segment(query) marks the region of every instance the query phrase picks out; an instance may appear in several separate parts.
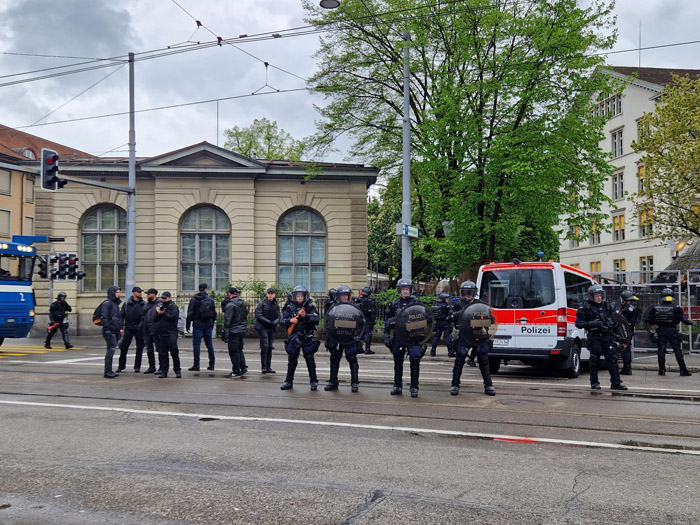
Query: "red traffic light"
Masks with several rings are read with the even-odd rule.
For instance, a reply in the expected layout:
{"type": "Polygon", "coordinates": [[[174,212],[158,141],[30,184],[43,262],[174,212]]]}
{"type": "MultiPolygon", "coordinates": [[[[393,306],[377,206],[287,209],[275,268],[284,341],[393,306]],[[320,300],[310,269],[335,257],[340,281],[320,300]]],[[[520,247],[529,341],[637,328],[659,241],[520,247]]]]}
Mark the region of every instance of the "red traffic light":
{"type": "Polygon", "coordinates": [[[46,163],[49,164],[54,164],[55,161],[59,159],[58,155],[54,155],[46,158],[46,163]]]}

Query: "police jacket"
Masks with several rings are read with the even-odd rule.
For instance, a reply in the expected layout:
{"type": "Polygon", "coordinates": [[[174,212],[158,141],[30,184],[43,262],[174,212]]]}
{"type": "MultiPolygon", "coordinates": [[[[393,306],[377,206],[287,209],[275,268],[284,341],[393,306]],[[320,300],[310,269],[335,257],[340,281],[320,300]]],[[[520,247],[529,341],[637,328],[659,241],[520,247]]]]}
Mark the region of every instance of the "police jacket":
{"type": "Polygon", "coordinates": [[[682,322],[687,325],[692,324],[692,321],[688,320],[685,315],[683,310],[680,306],[669,303],[662,303],[651,308],[645,319],[646,324],[657,325],[660,327],[675,327],[678,323],[682,322]]]}
{"type": "Polygon", "coordinates": [[[257,303],[254,316],[255,318],[254,328],[259,331],[266,329],[275,329],[279,323],[281,318],[281,314],[277,300],[275,298],[271,301],[266,297],[257,303]]]}
{"type": "Polygon", "coordinates": [[[160,314],[156,312],[156,315],[154,321],[154,326],[155,334],[159,336],[171,335],[172,334],[177,334],[178,330],[177,328],[180,311],[175,302],[171,300],[167,302],[162,302],[160,306],[164,307],[164,312],[160,314]]]}
{"type": "MultiPolygon", "coordinates": [[[[338,304],[337,301],[329,297],[329,298],[325,300],[324,307],[324,315],[328,313],[331,308],[337,304],[338,304]]],[[[286,308],[290,303],[286,303],[285,308],[286,308]]],[[[291,304],[295,304],[292,301],[291,304]]]]}
{"type": "Polygon", "coordinates": [[[248,308],[240,297],[234,297],[227,303],[224,315],[225,320],[224,323],[223,332],[232,335],[242,334],[246,331],[247,323],[248,308]]]}
{"type": "Polygon", "coordinates": [[[357,307],[361,310],[365,317],[368,326],[373,327],[376,323],[376,305],[374,300],[371,297],[365,296],[360,298],[357,302],[357,307]]]}
{"type": "Polygon", "coordinates": [[[154,322],[157,315],[156,306],[163,304],[159,300],[155,299],[153,300],[149,299],[146,303],[143,308],[143,316],[141,326],[142,330],[146,333],[151,335],[155,335],[155,326],[154,322]]]}
{"type": "Polygon", "coordinates": [[[435,321],[446,321],[451,309],[450,305],[443,300],[443,301],[438,300],[432,307],[432,313],[435,321]]]}
{"type": "Polygon", "coordinates": [[[578,309],[575,323],[575,327],[584,329],[588,331],[589,335],[598,336],[608,336],[612,335],[615,324],[614,317],[615,312],[613,306],[609,303],[605,301],[599,304],[589,300],[587,301],[578,309]]]}
{"type": "Polygon", "coordinates": [[[67,302],[63,301],[56,301],[51,304],[49,312],[49,318],[51,323],[63,323],[67,315],[67,312],[71,312],[72,310],[70,306],[67,302]]]}
{"type": "Polygon", "coordinates": [[[121,309],[121,313],[123,324],[125,328],[134,329],[138,328],[143,318],[143,313],[145,302],[143,299],[135,301],[132,295],[124,304],[121,309]]]}
{"type": "Polygon", "coordinates": [[[188,331],[193,323],[195,329],[208,329],[214,326],[217,316],[214,301],[206,292],[200,291],[192,297],[189,303],[186,319],[186,328],[188,331]]]}
{"type": "Polygon", "coordinates": [[[410,296],[404,299],[399,297],[391,302],[386,309],[384,319],[385,320],[384,333],[388,333],[394,329],[395,319],[401,311],[408,307],[416,304],[420,304],[420,302],[414,295],[408,295],[410,296]]]}
{"type": "MultiPolygon", "coordinates": [[[[291,335],[305,335],[307,336],[313,334],[319,322],[319,315],[315,306],[310,302],[305,306],[306,315],[303,317],[299,316],[297,325],[291,335]]],[[[295,318],[303,306],[295,303],[290,303],[284,308],[283,317],[286,329],[291,325],[291,319],[295,318]]]]}
{"type": "Polygon", "coordinates": [[[122,328],[122,321],[119,304],[122,300],[116,297],[116,291],[120,288],[116,286],[111,286],[108,290],[107,294],[108,298],[102,303],[100,311],[101,323],[103,334],[108,331],[118,336],[122,328]]]}
{"type": "Polygon", "coordinates": [[[625,303],[620,310],[620,314],[626,319],[629,324],[631,328],[632,332],[634,332],[635,326],[640,320],[641,316],[641,312],[640,308],[636,305],[632,303],[625,303]]]}

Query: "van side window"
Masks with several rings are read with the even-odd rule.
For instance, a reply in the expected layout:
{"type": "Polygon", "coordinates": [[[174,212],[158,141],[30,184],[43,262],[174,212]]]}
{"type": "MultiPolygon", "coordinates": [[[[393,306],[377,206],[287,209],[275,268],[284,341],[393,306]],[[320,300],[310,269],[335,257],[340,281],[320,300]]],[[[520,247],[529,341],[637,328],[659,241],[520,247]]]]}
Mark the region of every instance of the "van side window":
{"type": "Polygon", "coordinates": [[[589,279],[570,272],[564,271],[565,282],[567,303],[567,307],[577,309],[583,304],[587,296],[587,290],[593,283],[589,279]]]}
{"type": "Polygon", "coordinates": [[[507,308],[506,304],[506,300],[509,296],[510,284],[510,277],[515,273],[510,271],[488,271],[483,273],[479,295],[479,299],[493,307],[498,308],[507,308]]]}

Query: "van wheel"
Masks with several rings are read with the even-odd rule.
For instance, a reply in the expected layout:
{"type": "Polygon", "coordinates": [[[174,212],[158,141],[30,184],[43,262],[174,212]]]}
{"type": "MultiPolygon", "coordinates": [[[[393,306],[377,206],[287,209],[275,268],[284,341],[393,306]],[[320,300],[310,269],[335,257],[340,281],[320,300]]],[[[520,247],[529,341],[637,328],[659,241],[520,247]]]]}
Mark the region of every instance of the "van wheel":
{"type": "Polygon", "coordinates": [[[499,358],[489,358],[489,369],[491,374],[497,374],[500,368],[501,363],[501,359],[499,358]]]}
{"type": "Polygon", "coordinates": [[[570,359],[571,365],[566,371],[566,376],[569,378],[576,378],[579,376],[581,369],[580,348],[576,343],[572,347],[572,351],[570,359]]]}

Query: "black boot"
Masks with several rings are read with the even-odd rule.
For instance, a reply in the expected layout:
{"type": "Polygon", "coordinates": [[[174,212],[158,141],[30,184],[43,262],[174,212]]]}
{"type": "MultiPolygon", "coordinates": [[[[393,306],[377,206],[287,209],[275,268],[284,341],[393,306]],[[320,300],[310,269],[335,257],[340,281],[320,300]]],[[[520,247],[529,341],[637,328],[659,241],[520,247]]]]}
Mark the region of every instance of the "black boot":
{"type": "Polygon", "coordinates": [[[332,354],[331,356],[330,365],[330,377],[328,382],[324,388],[325,391],[329,391],[338,390],[338,385],[339,383],[338,378],[339,368],[340,364],[338,359],[337,361],[332,354]]]}
{"type": "Polygon", "coordinates": [[[489,360],[487,354],[483,354],[481,355],[477,355],[478,364],[483,380],[485,393],[490,396],[494,396],[496,392],[491,379],[490,372],[489,360]]]}
{"type": "Polygon", "coordinates": [[[356,359],[349,363],[350,367],[351,377],[351,392],[358,392],[359,388],[359,364],[356,359]]]}
{"type": "Polygon", "coordinates": [[[318,386],[318,381],[316,373],[316,367],[315,360],[313,354],[305,354],[304,358],[306,362],[309,375],[310,379],[310,388],[312,391],[316,391],[318,386]]]}

